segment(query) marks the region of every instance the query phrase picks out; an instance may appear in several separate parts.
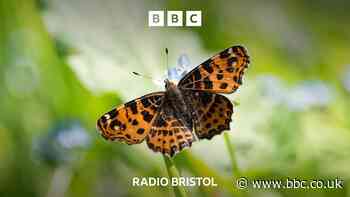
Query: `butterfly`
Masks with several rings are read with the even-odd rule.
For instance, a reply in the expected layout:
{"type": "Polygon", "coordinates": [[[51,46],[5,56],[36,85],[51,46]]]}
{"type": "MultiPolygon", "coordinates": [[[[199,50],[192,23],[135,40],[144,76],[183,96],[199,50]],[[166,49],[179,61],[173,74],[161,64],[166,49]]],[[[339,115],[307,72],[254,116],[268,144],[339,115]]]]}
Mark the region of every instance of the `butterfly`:
{"type": "Polygon", "coordinates": [[[151,93],[126,103],[106,113],[99,118],[97,122],[97,128],[105,139],[110,140],[117,140],[130,145],[140,143],[146,140],[148,147],[154,151],[159,152],[172,157],[186,147],[190,147],[195,140],[210,139],[226,130],[230,129],[231,116],[233,113],[233,106],[229,99],[219,93],[229,94],[235,92],[242,83],[242,78],[250,60],[246,49],[242,46],[233,46],[222,51],[204,62],[186,74],[177,84],[167,79],[165,81],[165,91],[151,93]]]}

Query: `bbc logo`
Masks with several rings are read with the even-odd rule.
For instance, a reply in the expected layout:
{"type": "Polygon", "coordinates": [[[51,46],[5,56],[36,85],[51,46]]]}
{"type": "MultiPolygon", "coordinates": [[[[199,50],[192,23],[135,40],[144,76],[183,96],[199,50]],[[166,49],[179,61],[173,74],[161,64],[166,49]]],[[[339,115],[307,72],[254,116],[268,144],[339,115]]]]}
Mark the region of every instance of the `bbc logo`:
{"type": "MultiPolygon", "coordinates": [[[[183,11],[166,11],[166,26],[173,27],[180,27],[184,26],[183,13],[183,11]]],[[[202,15],[201,11],[185,11],[185,26],[190,27],[197,27],[202,26],[202,15]]],[[[164,11],[149,11],[148,16],[148,23],[149,27],[161,27],[165,26],[165,16],[164,11]]]]}

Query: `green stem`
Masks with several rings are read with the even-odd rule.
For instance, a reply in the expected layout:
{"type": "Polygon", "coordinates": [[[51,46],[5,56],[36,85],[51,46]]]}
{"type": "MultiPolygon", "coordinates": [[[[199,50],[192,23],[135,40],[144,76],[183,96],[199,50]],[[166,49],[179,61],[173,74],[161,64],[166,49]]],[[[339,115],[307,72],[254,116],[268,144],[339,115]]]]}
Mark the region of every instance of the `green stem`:
{"type": "MultiPolygon", "coordinates": [[[[167,156],[163,155],[163,156],[168,173],[169,178],[171,179],[173,177],[179,177],[179,173],[172,159],[167,156]]],[[[176,197],[187,197],[185,190],[182,186],[173,186],[174,193],[176,197]]]]}
{"type": "Polygon", "coordinates": [[[236,159],[234,147],[230,140],[230,137],[228,133],[226,131],[224,134],[225,145],[226,144],[230,157],[231,161],[232,173],[234,175],[232,176],[236,178],[240,176],[240,171],[239,171],[236,159]]]}

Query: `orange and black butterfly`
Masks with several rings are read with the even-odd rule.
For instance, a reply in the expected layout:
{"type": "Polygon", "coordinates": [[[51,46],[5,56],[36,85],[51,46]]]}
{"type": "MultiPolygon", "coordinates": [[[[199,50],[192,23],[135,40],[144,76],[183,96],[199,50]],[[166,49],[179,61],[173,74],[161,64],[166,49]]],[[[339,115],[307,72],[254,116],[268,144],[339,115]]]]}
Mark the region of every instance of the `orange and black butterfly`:
{"type": "Polygon", "coordinates": [[[190,147],[192,143],[196,139],[209,139],[225,130],[230,130],[231,116],[233,112],[233,106],[230,100],[218,93],[230,94],[237,90],[242,83],[243,74],[249,63],[249,57],[245,48],[241,46],[233,46],[221,52],[199,65],[188,73],[176,84],[167,79],[165,81],[165,91],[151,93],[131,101],[103,115],[97,122],[97,127],[103,137],[109,140],[118,140],[130,144],[139,144],[145,139],[149,148],[156,152],[160,152],[164,154],[172,156],[186,147],[190,147]]]}

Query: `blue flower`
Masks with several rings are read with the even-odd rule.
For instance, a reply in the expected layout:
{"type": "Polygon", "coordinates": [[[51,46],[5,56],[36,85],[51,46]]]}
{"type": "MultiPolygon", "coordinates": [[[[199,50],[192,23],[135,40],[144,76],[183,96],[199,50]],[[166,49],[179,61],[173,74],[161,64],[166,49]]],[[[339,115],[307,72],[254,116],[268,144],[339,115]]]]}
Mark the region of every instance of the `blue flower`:
{"type": "Polygon", "coordinates": [[[290,111],[299,111],[306,110],[310,109],[314,107],[325,107],[331,103],[334,97],[334,93],[331,87],[325,83],[321,81],[317,80],[307,81],[302,82],[296,86],[288,87],[282,82],[282,80],[275,76],[269,75],[262,75],[257,78],[258,84],[261,90],[263,96],[268,98],[269,101],[272,101],[272,104],[285,105],[290,111]]]}
{"type": "Polygon", "coordinates": [[[321,81],[307,81],[298,85],[290,90],[288,96],[289,94],[287,101],[287,105],[290,109],[298,111],[301,110],[305,110],[309,109],[313,107],[326,107],[333,99],[333,91],[328,85],[321,81]]]}
{"type": "Polygon", "coordinates": [[[77,156],[75,150],[79,149],[83,149],[87,148],[90,144],[90,137],[84,128],[76,121],[67,120],[58,123],[53,126],[46,135],[39,137],[34,143],[34,153],[37,158],[42,161],[52,166],[57,166],[70,161],[74,160],[77,156]]]}
{"type": "Polygon", "coordinates": [[[171,81],[177,82],[181,80],[189,71],[193,69],[193,66],[191,66],[189,58],[186,54],[183,54],[179,56],[176,67],[170,68],[167,71],[167,75],[165,78],[169,79],[171,81]]]}

